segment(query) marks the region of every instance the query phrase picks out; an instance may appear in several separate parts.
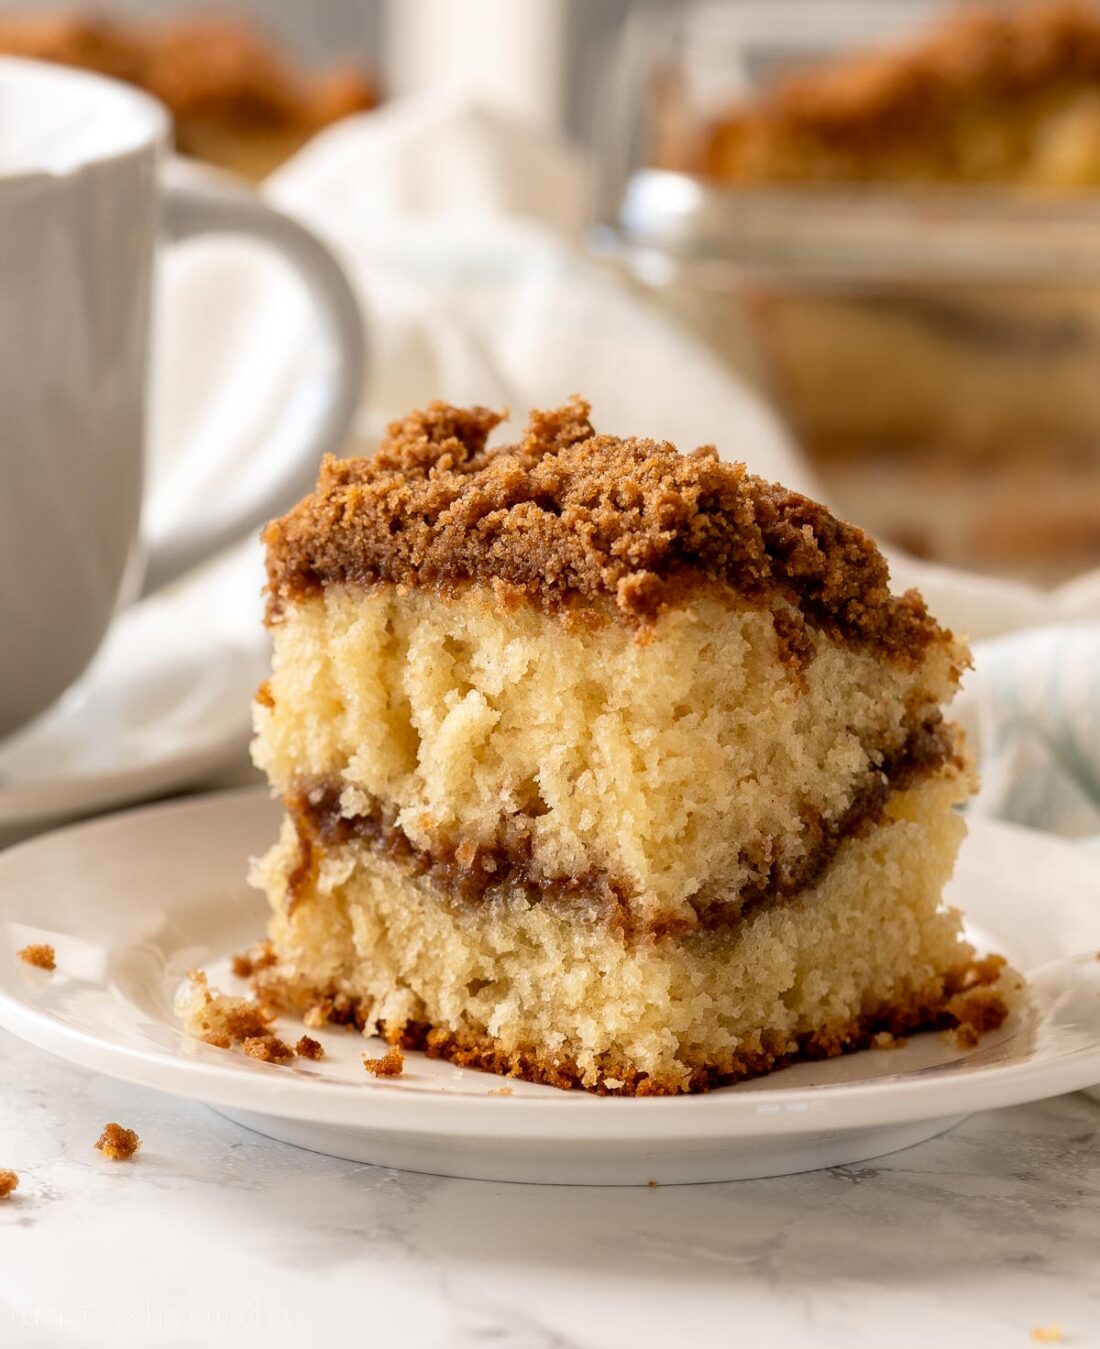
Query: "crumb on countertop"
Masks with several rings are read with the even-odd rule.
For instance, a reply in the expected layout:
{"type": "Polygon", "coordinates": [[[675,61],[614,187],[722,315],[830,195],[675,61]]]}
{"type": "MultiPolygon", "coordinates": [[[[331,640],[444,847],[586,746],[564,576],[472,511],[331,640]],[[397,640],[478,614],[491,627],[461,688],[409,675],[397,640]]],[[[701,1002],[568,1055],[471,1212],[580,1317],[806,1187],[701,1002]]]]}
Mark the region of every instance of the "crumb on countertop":
{"type": "Polygon", "coordinates": [[[656,1179],[649,1179],[647,1182],[647,1188],[657,1188],[659,1183],[656,1179]]]}
{"type": "Polygon", "coordinates": [[[290,1046],[274,1034],[267,1033],[257,1036],[249,1036],[244,1039],[242,1047],[245,1054],[259,1061],[271,1063],[282,1063],[293,1057],[294,1053],[290,1046]]]}
{"type": "Polygon", "coordinates": [[[394,1077],[403,1074],[405,1061],[404,1056],[399,1049],[393,1048],[380,1058],[373,1058],[363,1055],[363,1066],[367,1072],[377,1077],[394,1077]]]}
{"type": "Polygon", "coordinates": [[[1064,1341],[1064,1327],[1059,1323],[1053,1323],[1049,1325],[1033,1328],[1031,1332],[1031,1339],[1036,1342],[1060,1344],[1064,1341]]]}
{"type": "Polygon", "coordinates": [[[122,1126],[112,1121],[106,1125],[94,1146],[106,1157],[113,1161],[130,1161],[142,1145],[140,1137],[134,1130],[122,1126]]]}
{"type": "Polygon", "coordinates": [[[30,965],[43,970],[52,971],[56,968],[55,951],[53,946],[48,944],[31,944],[17,951],[18,958],[30,965]]]}
{"type": "Polygon", "coordinates": [[[4,1199],[8,1197],[15,1191],[19,1184],[19,1178],[16,1172],[9,1170],[0,1170],[0,1199],[4,1199]]]}

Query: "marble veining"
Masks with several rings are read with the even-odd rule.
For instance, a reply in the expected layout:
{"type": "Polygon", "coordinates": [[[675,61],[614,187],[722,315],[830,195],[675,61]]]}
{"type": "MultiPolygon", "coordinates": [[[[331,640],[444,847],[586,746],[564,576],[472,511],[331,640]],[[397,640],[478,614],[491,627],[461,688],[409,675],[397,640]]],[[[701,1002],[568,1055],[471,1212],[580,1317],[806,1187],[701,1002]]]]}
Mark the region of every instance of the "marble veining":
{"type": "Polygon", "coordinates": [[[939,1139],[871,1163],[781,1179],[685,1187],[583,1189],[478,1183],[399,1173],[308,1153],[255,1136],[202,1107],[71,1068],[0,1032],[0,1165],[21,1173],[17,1197],[0,1205],[0,1345],[5,1349],[209,1349],[339,1343],[385,1347],[502,1346],[518,1349],[599,1349],[628,1345],[779,1345],[844,1349],[965,1344],[972,1349],[1031,1345],[1032,1329],[1061,1324],[1066,1346],[1100,1346],[1100,1105],[1080,1095],[979,1116],[939,1139]],[[145,1144],[135,1165],[110,1164],[91,1145],[111,1118],[138,1130],[145,1144]]]}

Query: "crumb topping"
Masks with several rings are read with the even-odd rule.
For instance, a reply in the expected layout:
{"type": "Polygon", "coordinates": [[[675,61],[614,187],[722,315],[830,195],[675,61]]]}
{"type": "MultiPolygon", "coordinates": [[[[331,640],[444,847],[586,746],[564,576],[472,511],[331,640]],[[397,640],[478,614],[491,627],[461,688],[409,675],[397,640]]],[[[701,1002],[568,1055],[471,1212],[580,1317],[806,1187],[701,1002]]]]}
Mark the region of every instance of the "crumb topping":
{"type": "Polygon", "coordinates": [[[20,949],[17,953],[19,959],[32,966],[48,971],[52,971],[56,968],[55,951],[52,945],[46,944],[32,944],[20,949]]]}
{"type": "MultiPolygon", "coordinates": [[[[713,446],[683,456],[668,442],[600,435],[591,426],[588,403],[577,397],[557,410],[532,413],[523,439],[515,445],[487,449],[487,439],[502,417],[484,408],[459,409],[439,402],[394,424],[372,458],[325,459],[317,490],[265,530],[269,582],[269,622],[276,622],[285,603],[334,583],[441,586],[477,580],[494,586],[502,598],[527,599],[550,609],[597,608],[637,626],[649,623],[703,585],[716,585],[762,605],[780,596],[834,639],[873,645],[886,658],[918,661],[930,643],[950,638],[930,617],[918,593],[890,594],[886,561],[867,535],[809,499],[747,473],[743,465],[720,461],[713,446]]],[[[794,660],[799,655],[796,636],[783,633],[794,660]]]]}
{"type": "Polygon", "coordinates": [[[399,1076],[404,1072],[405,1059],[400,1049],[392,1048],[383,1057],[375,1058],[363,1055],[363,1066],[368,1073],[377,1077],[392,1077],[399,1076]]]}
{"type": "Polygon", "coordinates": [[[10,1196],[17,1188],[19,1184],[19,1178],[16,1172],[9,1170],[0,1169],[0,1199],[4,1199],[10,1196]]]}
{"type": "Polygon", "coordinates": [[[311,1060],[318,1060],[324,1057],[324,1049],[320,1042],[310,1036],[302,1035],[294,1046],[294,1053],[299,1057],[311,1060]]]}
{"type": "Polygon", "coordinates": [[[113,1122],[106,1125],[94,1146],[106,1157],[113,1161],[130,1161],[142,1146],[141,1139],[135,1131],[113,1122]]]}

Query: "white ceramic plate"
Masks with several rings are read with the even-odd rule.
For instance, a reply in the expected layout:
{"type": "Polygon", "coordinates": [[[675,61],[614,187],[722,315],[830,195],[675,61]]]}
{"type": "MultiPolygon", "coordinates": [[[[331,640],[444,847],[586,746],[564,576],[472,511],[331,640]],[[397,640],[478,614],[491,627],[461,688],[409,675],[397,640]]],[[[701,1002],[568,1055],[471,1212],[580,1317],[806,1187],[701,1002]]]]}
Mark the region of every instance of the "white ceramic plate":
{"type": "Polygon", "coordinates": [[[1019,830],[978,822],[961,858],[953,897],[967,908],[976,933],[1031,973],[1032,1009],[966,1056],[935,1035],[914,1037],[904,1049],[869,1052],[794,1068],[705,1096],[669,1099],[607,1099],[515,1082],[510,1096],[493,1095],[502,1079],[410,1054],[401,1078],[376,1080],[363,1073],[361,1037],[339,1030],[323,1033],[327,1058],[280,1068],[195,1042],[183,1034],[173,1014],[173,999],[186,970],[200,964],[227,988],[226,957],[254,941],[263,927],[265,903],[243,883],[247,856],[263,850],[276,834],[277,810],[264,794],[250,789],[147,808],[50,834],[0,854],[0,1023],[43,1048],[93,1069],[198,1100],[269,1136],[354,1159],[442,1174],[503,1180],[612,1184],[717,1180],[785,1173],[869,1158],[927,1139],[969,1112],[1043,1098],[1100,1081],[1100,857],[1019,830]],[[59,968],[49,975],[18,960],[15,951],[31,941],[54,944],[59,968]]]}
{"type": "Polygon", "coordinates": [[[268,655],[261,622],[262,567],[258,543],[250,542],[200,569],[170,589],[121,612],[91,668],[60,702],[29,726],[0,743],[0,843],[10,834],[177,789],[214,774],[234,762],[247,763],[250,697],[268,669],[268,655]]]}

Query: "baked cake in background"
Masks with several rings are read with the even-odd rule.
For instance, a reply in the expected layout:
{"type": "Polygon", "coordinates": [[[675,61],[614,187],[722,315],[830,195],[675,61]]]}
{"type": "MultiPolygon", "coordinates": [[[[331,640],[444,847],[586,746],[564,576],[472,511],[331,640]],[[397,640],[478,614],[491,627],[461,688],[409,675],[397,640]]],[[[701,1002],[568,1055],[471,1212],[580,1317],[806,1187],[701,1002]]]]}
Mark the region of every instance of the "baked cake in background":
{"type": "Polygon", "coordinates": [[[138,86],[164,102],[173,115],[177,150],[258,181],[281,164],[324,126],[376,103],[376,90],[364,71],[350,67],[314,73],[302,69],[249,20],[236,14],[196,13],[151,19],[76,10],[0,14],[0,54],[54,62],[86,69],[138,86]]]}
{"type": "Polygon", "coordinates": [[[1062,189],[1100,188],[1100,11],[1082,0],[1048,0],[1019,6],[965,9],[948,15],[932,32],[894,50],[854,54],[779,78],[712,128],[704,143],[699,168],[705,173],[739,183],[818,182],[911,182],[1000,183],[1062,189]]]}
{"type": "Polygon", "coordinates": [[[745,248],[736,229],[718,267],[712,239],[697,293],[669,299],[775,401],[814,462],[834,503],[881,538],[942,563],[1051,585],[1100,564],[1100,256],[1095,244],[1100,221],[1100,6],[1080,0],[1023,2],[931,13],[926,28],[873,50],[823,53],[813,62],[792,45],[788,67],[775,69],[762,42],[758,87],[689,112],[677,107],[676,81],[662,83],[657,130],[665,102],[674,110],[653,151],[657,165],[701,176],[742,204],[736,222],[773,201],[774,229],[759,229],[772,251],[745,248]]]}
{"type": "Polygon", "coordinates": [[[533,415],[519,444],[487,449],[497,414],[437,404],[394,425],[373,458],[325,461],[317,491],[266,530],[273,674],[257,696],[254,756],[287,806],[282,836],[253,873],[270,900],[273,960],[255,976],[262,1004],[380,1031],[393,1044],[542,1082],[621,1095],[697,1091],[926,1026],[999,1025],[998,961],[978,962],[942,892],[965,829],[957,810],[973,786],[957,731],[941,717],[969,657],[964,644],[934,623],[917,594],[891,595],[884,561],[868,537],[806,498],[760,480],[705,448],[685,456],[666,443],[596,434],[581,400],[533,415]]]}

